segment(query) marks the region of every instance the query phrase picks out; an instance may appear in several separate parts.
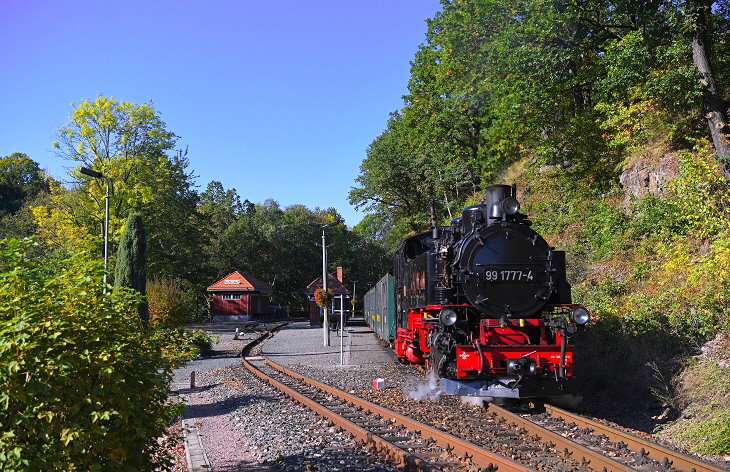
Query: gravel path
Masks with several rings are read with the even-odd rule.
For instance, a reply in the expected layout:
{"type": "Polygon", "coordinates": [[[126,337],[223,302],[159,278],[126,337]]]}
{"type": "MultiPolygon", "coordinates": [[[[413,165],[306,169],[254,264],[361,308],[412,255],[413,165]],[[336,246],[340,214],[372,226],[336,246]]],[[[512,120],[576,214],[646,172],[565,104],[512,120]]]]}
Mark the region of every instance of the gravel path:
{"type": "MultiPolygon", "coordinates": [[[[243,324],[234,322],[221,322],[188,326],[193,329],[203,329],[218,337],[211,356],[192,360],[185,367],[175,370],[172,383],[172,389],[177,391],[188,408],[183,420],[196,424],[208,465],[216,464],[213,470],[221,471],[247,470],[264,472],[271,469],[260,466],[260,462],[253,453],[255,448],[235,426],[221,406],[212,401],[209,391],[212,386],[207,378],[213,373],[230,368],[241,363],[240,352],[247,340],[255,338],[254,333],[246,333],[239,336],[239,340],[234,339],[236,328],[241,329],[243,324]],[[191,388],[191,372],[195,372],[195,388],[191,388]],[[224,440],[216,440],[216,436],[223,436],[224,440]]],[[[187,468],[194,470],[207,470],[192,467],[188,444],[188,459],[187,468]]]]}

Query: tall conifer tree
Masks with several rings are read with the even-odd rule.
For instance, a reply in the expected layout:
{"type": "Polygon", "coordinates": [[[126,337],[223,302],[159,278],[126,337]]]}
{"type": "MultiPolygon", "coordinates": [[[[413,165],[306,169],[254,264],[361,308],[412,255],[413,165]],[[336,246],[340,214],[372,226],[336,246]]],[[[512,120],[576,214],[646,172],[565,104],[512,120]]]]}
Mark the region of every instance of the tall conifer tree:
{"type": "MultiPolygon", "coordinates": [[[[115,271],[115,286],[131,288],[144,295],[146,291],[146,251],[145,234],[141,214],[130,212],[126,225],[120,240],[115,271]]],[[[142,303],[139,307],[139,315],[143,324],[147,326],[148,318],[147,303],[142,303]]]]}

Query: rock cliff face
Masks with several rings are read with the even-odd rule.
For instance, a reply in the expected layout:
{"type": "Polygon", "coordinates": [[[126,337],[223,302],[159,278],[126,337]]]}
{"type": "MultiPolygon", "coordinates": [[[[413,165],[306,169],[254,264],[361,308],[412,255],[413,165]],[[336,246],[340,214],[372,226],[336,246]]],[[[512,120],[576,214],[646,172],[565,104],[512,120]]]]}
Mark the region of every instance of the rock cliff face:
{"type": "Polygon", "coordinates": [[[669,152],[658,154],[643,154],[639,156],[632,157],[624,166],[619,180],[625,192],[625,199],[624,203],[628,206],[633,201],[639,200],[648,194],[659,197],[663,195],[672,179],[680,176],[679,169],[679,159],[676,154],[669,152]]]}

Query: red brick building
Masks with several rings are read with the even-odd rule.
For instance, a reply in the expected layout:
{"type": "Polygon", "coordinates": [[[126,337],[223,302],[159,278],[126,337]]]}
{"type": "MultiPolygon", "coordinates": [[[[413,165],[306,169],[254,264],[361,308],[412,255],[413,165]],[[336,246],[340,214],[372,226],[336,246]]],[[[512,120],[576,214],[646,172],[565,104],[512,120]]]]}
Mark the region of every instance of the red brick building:
{"type": "MultiPolygon", "coordinates": [[[[328,273],[327,284],[327,289],[332,291],[334,296],[331,314],[336,316],[339,321],[340,314],[345,312],[345,320],[351,308],[350,297],[350,293],[343,283],[343,272],[342,267],[337,267],[337,278],[328,273]]],[[[309,299],[310,313],[310,326],[315,326],[320,325],[319,319],[320,317],[320,308],[316,303],[314,296],[314,292],[318,289],[323,288],[321,276],[309,284],[305,292],[309,299]]]]}
{"type": "Polygon", "coordinates": [[[248,273],[235,271],[208,287],[207,290],[213,297],[210,309],[213,320],[220,321],[250,320],[253,315],[267,312],[270,296],[273,290],[270,286],[248,273]]]}

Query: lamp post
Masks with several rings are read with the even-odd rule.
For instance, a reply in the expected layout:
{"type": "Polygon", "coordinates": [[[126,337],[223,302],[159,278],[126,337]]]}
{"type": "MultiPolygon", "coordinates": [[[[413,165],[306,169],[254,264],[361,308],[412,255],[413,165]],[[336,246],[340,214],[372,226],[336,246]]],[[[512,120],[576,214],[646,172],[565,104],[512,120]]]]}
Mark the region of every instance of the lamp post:
{"type": "MultiPolygon", "coordinates": [[[[311,222],[307,223],[311,226],[322,228],[322,257],[323,261],[322,270],[322,288],[325,293],[327,290],[327,248],[325,236],[325,229],[336,225],[340,223],[338,220],[324,225],[311,222]]],[[[326,347],[330,346],[329,331],[329,315],[326,305],[323,309],[323,314],[324,346],[326,347]]]]}
{"type": "Polygon", "coordinates": [[[110,181],[111,179],[99,172],[94,171],[84,167],[80,167],[80,172],[94,178],[102,178],[106,179],[105,211],[104,232],[104,267],[105,271],[103,279],[104,284],[103,293],[107,294],[108,276],[108,237],[109,215],[110,185],[110,181]]]}

